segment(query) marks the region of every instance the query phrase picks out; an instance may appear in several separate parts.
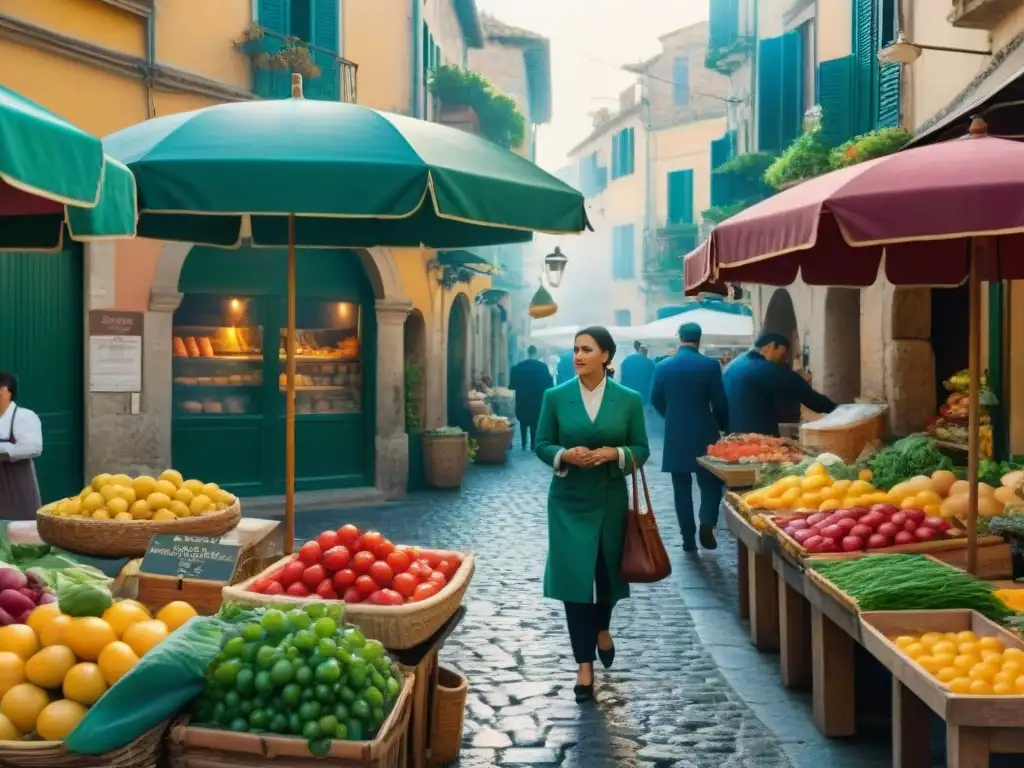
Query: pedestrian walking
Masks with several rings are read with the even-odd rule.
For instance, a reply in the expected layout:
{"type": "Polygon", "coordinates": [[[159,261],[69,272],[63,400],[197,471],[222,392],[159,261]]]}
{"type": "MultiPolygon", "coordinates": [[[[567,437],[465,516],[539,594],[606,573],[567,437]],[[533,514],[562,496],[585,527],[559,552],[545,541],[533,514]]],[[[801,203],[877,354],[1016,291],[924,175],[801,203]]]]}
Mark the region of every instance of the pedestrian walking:
{"type": "Polygon", "coordinates": [[[706,454],[708,446],[716,442],[727,427],[728,408],[722,381],[722,371],[718,361],[699,352],[702,329],[697,323],[684,323],[678,330],[679,348],[677,353],[660,364],[655,371],[651,397],[652,405],[665,419],[665,431],[662,470],[671,474],[676,513],[683,539],[683,550],[689,552],[697,550],[698,531],[695,523],[692,480],[695,473],[700,494],[699,519],[699,542],[704,549],[713,550],[718,547],[714,532],[718,519],[722,495],[722,484],[713,474],[697,463],[697,458],[706,454]]]}
{"type": "Polygon", "coordinates": [[[604,327],[590,327],[577,332],[574,345],[574,362],[577,378],[545,392],[537,434],[536,454],[555,470],[548,493],[548,547],[543,596],[564,602],[571,647],[578,667],[574,693],[578,703],[594,698],[594,658],[599,656],[605,668],[612,665],[616,651],[609,627],[614,603],[629,596],[629,585],[619,577],[629,504],[626,481],[633,463],[641,467],[650,455],[640,396],[611,379],[606,373],[617,348],[611,335],[604,327]]]}
{"type": "Polygon", "coordinates": [[[831,413],[838,405],[830,399],[813,389],[808,381],[786,363],[790,341],[780,333],[762,333],[755,341],[755,346],[730,362],[723,372],[723,381],[729,409],[729,430],[734,433],[754,433],[775,436],[780,436],[778,410],[798,403],[817,413],[831,413]]]}
{"type": "Polygon", "coordinates": [[[38,417],[33,411],[17,405],[18,379],[14,373],[0,372],[0,518],[8,520],[35,520],[38,509],[42,506],[34,464],[34,459],[43,453],[43,441],[41,423],[38,417]]]}
{"type": "Polygon", "coordinates": [[[621,366],[621,382],[623,386],[632,389],[640,394],[645,404],[649,401],[649,396],[655,367],[655,363],[648,357],[647,348],[635,341],[634,345],[635,351],[623,360],[621,366]]]}
{"type": "Polygon", "coordinates": [[[527,351],[528,358],[516,364],[511,370],[509,389],[515,391],[515,413],[519,424],[523,451],[534,449],[537,425],[544,393],[554,385],[548,366],[537,358],[537,348],[531,344],[527,351]]]}
{"type": "Polygon", "coordinates": [[[576,373],[573,362],[574,356],[572,351],[562,351],[559,356],[559,360],[556,371],[557,375],[557,383],[562,384],[572,380],[576,377],[576,373]]]}

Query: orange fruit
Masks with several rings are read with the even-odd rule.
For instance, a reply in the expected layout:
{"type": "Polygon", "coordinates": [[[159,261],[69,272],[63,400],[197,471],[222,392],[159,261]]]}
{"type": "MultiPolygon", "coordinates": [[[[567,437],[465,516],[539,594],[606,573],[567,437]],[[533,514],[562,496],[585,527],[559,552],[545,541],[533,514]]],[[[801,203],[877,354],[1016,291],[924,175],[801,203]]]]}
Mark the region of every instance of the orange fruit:
{"type": "Polygon", "coordinates": [[[192,618],[198,615],[196,610],[189,604],[183,601],[173,601],[162,608],[157,614],[156,618],[161,621],[166,625],[169,632],[173,632],[182,625],[192,618]]]}
{"type": "Polygon", "coordinates": [[[29,683],[21,683],[11,688],[0,700],[0,710],[21,733],[29,733],[35,729],[37,720],[41,712],[51,702],[45,690],[29,683]]]}
{"type": "Polygon", "coordinates": [[[82,617],[74,620],[67,633],[68,645],[79,659],[89,661],[96,661],[104,648],[118,639],[112,627],[102,619],[94,617],[82,617]]]}
{"type": "Polygon", "coordinates": [[[29,682],[46,689],[55,689],[60,687],[69,671],[74,667],[77,661],[71,649],[62,645],[52,645],[44,648],[31,657],[25,665],[25,672],[29,682]]]}
{"type": "Polygon", "coordinates": [[[61,615],[61,613],[58,603],[54,602],[38,606],[31,611],[26,623],[35,633],[40,636],[44,625],[54,618],[61,615]]]}
{"type": "Polygon", "coordinates": [[[14,624],[0,628],[0,651],[10,651],[20,656],[23,660],[27,660],[39,650],[39,642],[34,631],[27,624],[14,624]]]}
{"type": "Polygon", "coordinates": [[[25,662],[20,656],[12,652],[6,651],[0,652],[0,697],[16,685],[26,681],[25,662]]]}
{"type": "Polygon", "coordinates": [[[0,741],[9,740],[7,741],[21,740],[24,736],[5,715],[0,714],[0,741]]]}
{"type": "Polygon", "coordinates": [[[63,682],[63,693],[66,698],[86,706],[90,706],[98,700],[107,689],[107,684],[100,668],[96,663],[84,662],[73,666],[68,672],[63,682]]]}
{"type": "Polygon", "coordinates": [[[101,653],[97,663],[107,684],[112,686],[138,663],[139,659],[131,647],[122,641],[117,641],[106,646],[101,653]]]}
{"type": "Polygon", "coordinates": [[[148,620],[150,617],[140,604],[130,601],[118,601],[109,607],[103,614],[102,618],[111,626],[118,638],[122,637],[126,629],[136,622],[148,620]]]}
{"type": "Polygon", "coordinates": [[[167,625],[158,620],[148,620],[132,624],[125,632],[122,639],[135,653],[140,658],[166,638],[168,631],[167,625]]]}
{"type": "Polygon", "coordinates": [[[79,703],[66,699],[61,699],[48,704],[43,709],[38,716],[36,724],[36,730],[41,738],[48,741],[63,741],[87,714],[87,709],[79,703]]]}
{"type": "Polygon", "coordinates": [[[41,643],[44,647],[55,645],[66,645],[67,633],[73,622],[72,617],[65,615],[60,615],[55,617],[43,625],[39,637],[41,643]]]}

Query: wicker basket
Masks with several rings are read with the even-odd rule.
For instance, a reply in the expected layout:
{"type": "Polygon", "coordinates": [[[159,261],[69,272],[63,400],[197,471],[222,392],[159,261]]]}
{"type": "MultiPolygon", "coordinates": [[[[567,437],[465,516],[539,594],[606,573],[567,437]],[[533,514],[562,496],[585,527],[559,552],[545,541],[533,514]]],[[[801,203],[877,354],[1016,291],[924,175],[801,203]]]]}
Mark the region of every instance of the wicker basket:
{"type": "Polygon", "coordinates": [[[147,521],[125,522],[72,517],[59,517],[39,511],[36,518],[38,532],[43,541],[75,553],[104,557],[136,557],[144,555],[153,536],[159,534],[182,534],[214,537],[223,535],[234,528],[241,518],[241,502],[236,498],[235,502],[225,510],[212,514],[166,521],[147,521]]]}
{"type": "MultiPolygon", "coordinates": [[[[475,571],[475,558],[471,552],[463,552],[463,564],[444,588],[434,596],[422,601],[398,606],[383,606],[359,604],[344,604],[345,620],[359,627],[367,637],[379,640],[387,649],[400,650],[414,647],[428,639],[458,610],[475,571]]],[[[279,595],[267,595],[247,591],[257,576],[235,585],[223,587],[221,594],[223,601],[249,605],[286,604],[307,604],[311,599],[279,595]]],[[[275,571],[296,557],[292,554],[278,561],[259,576],[275,571]]]]}
{"type": "Polygon", "coordinates": [[[503,464],[507,462],[508,456],[508,451],[512,444],[514,434],[514,430],[510,427],[502,430],[482,430],[476,434],[477,450],[475,462],[479,464],[503,464]]]}
{"type": "Polygon", "coordinates": [[[155,768],[162,764],[161,759],[164,734],[169,724],[169,719],[147,731],[125,746],[100,755],[84,755],[68,752],[61,742],[0,741],[0,765],[4,768],[155,768]]]}
{"type": "Polygon", "coordinates": [[[168,766],[175,768],[405,768],[414,678],[409,674],[391,712],[373,741],[333,741],[329,754],[323,758],[310,755],[306,739],[283,736],[237,733],[190,726],[188,715],[179,719],[170,730],[167,741],[168,766]]]}
{"type": "Polygon", "coordinates": [[[444,667],[439,667],[432,723],[431,750],[431,767],[452,765],[458,761],[463,735],[468,688],[468,680],[457,673],[444,667]]]}
{"type": "Polygon", "coordinates": [[[425,478],[428,485],[437,488],[454,488],[460,486],[468,466],[469,454],[468,436],[466,433],[450,435],[423,433],[423,449],[425,478]]]}

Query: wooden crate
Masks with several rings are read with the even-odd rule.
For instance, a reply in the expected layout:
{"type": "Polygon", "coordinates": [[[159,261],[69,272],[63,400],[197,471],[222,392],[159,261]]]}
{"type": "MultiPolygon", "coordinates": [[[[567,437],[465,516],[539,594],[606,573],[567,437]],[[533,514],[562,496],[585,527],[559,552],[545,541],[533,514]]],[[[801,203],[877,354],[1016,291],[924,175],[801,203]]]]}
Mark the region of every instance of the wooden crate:
{"type": "Polygon", "coordinates": [[[852,465],[857,460],[863,448],[874,440],[881,439],[886,434],[886,421],[887,409],[883,406],[878,414],[860,421],[839,427],[820,427],[817,420],[803,424],[800,429],[801,445],[812,454],[833,453],[852,465]]]}
{"type": "Polygon", "coordinates": [[[699,457],[697,460],[698,464],[722,481],[729,488],[739,487],[744,488],[754,486],[757,482],[760,472],[760,465],[752,464],[729,464],[713,460],[707,457],[699,457]]]}

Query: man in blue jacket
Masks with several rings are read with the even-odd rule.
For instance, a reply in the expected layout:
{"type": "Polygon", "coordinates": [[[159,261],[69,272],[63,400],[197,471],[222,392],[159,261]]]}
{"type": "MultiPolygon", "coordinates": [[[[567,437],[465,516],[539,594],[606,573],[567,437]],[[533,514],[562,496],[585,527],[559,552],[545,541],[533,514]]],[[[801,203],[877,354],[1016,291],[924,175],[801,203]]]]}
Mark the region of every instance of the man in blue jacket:
{"type": "Polygon", "coordinates": [[[638,342],[634,342],[634,351],[623,360],[621,366],[621,384],[626,387],[632,389],[640,394],[645,404],[649,403],[649,398],[655,365],[653,361],[647,356],[647,349],[638,342]]]}
{"type": "Polygon", "coordinates": [[[700,545],[709,550],[718,548],[713,531],[717,523],[722,494],[722,484],[713,474],[697,464],[696,458],[706,455],[708,446],[716,442],[727,427],[728,407],[723,387],[721,366],[715,359],[704,356],[698,351],[702,330],[697,323],[685,323],[679,328],[679,352],[658,364],[655,370],[651,394],[651,405],[666,419],[662,471],[671,472],[676,512],[683,538],[683,551],[696,551],[696,529],[694,518],[692,477],[695,472],[700,493],[699,537],[700,545]]]}
{"type": "Polygon", "coordinates": [[[725,368],[723,380],[729,411],[729,431],[733,433],[751,433],[780,436],[778,413],[780,407],[798,403],[817,413],[830,413],[838,406],[831,399],[813,389],[808,382],[786,363],[790,340],[778,333],[763,333],[756,339],[754,348],[740,355],[725,368]]]}

